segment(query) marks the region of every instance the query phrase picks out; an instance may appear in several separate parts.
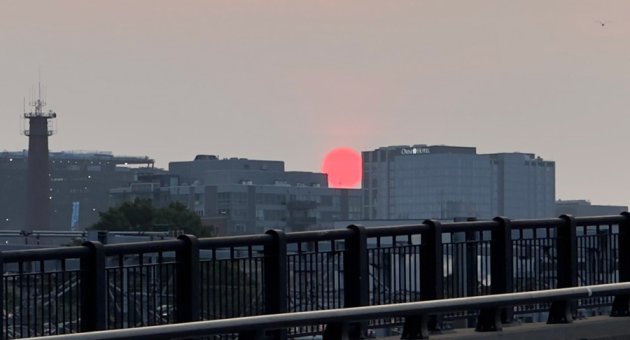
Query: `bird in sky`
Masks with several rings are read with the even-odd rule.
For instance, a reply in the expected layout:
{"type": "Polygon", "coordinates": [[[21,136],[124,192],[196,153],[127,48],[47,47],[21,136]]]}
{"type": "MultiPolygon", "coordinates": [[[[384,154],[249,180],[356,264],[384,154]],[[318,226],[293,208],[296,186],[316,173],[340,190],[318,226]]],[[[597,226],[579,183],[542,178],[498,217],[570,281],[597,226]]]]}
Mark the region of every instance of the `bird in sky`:
{"type": "Polygon", "coordinates": [[[595,21],[600,24],[603,28],[604,27],[609,23],[610,23],[610,21],[598,20],[595,21]]]}

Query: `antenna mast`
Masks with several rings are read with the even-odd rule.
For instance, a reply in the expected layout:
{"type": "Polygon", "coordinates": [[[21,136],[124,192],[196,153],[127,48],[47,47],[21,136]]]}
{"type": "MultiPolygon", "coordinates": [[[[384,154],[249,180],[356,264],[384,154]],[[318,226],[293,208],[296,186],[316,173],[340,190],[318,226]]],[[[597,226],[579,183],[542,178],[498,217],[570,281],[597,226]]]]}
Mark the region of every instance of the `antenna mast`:
{"type": "Polygon", "coordinates": [[[25,109],[23,114],[25,126],[23,130],[24,135],[29,136],[27,182],[25,227],[27,231],[38,230],[45,230],[50,229],[50,210],[51,202],[54,198],[50,190],[49,157],[48,140],[55,132],[52,122],[57,116],[53,110],[44,111],[46,103],[42,96],[41,75],[38,81],[37,95],[33,87],[31,94],[32,101],[28,104],[33,108],[29,113],[25,109]]]}

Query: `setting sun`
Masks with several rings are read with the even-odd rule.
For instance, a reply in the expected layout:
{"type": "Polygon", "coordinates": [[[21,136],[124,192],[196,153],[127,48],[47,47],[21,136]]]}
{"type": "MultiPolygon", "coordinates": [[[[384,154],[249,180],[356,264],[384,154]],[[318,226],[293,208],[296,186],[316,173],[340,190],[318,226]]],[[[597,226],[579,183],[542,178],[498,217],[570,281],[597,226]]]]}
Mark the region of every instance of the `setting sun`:
{"type": "Polygon", "coordinates": [[[336,188],[354,188],[360,183],[362,174],[362,162],[361,155],[356,151],[350,148],[344,147],[340,147],[332,150],[325,157],[321,169],[322,172],[327,174],[329,187],[336,188]]]}

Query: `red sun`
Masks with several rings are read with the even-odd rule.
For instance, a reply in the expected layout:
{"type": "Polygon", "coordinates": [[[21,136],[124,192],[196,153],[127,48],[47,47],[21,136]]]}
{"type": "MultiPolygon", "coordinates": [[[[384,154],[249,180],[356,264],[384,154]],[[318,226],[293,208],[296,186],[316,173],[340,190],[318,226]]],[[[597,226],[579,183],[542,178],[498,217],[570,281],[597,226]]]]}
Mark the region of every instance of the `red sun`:
{"type": "Polygon", "coordinates": [[[353,149],[345,147],[340,147],[334,149],[327,154],[324,159],[320,170],[328,175],[328,185],[332,188],[354,188],[361,182],[362,172],[362,162],[361,155],[353,149]]]}

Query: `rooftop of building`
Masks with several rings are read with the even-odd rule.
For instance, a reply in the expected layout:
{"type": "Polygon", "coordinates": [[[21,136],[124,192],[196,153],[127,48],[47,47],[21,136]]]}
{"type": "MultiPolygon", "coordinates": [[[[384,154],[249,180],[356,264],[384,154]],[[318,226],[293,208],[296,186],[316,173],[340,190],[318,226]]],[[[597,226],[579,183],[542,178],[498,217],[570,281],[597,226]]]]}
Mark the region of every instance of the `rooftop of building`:
{"type": "MultiPolygon", "coordinates": [[[[70,151],[64,151],[50,152],[49,155],[50,159],[55,160],[99,161],[106,161],[115,164],[122,164],[126,165],[131,164],[140,164],[153,165],[155,160],[147,156],[133,156],[123,155],[115,156],[111,151],[98,151],[76,150],[72,150],[70,151]]],[[[0,151],[0,158],[7,158],[20,159],[28,157],[28,150],[16,151],[5,151],[0,151]]]]}
{"type": "Polygon", "coordinates": [[[169,169],[181,167],[190,167],[198,169],[211,170],[245,170],[252,171],[256,170],[265,171],[284,171],[284,161],[266,160],[257,160],[245,158],[229,157],[231,158],[220,158],[219,156],[210,154],[199,154],[193,160],[187,161],[173,161],[169,162],[169,169]]]}
{"type": "Polygon", "coordinates": [[[390,146],[380,147],[374,150],[366,152],[387,151],[395,151],[399,152],[404,155],[411,154],[419,154],[442,153],[457,153],[476,154],[476,147],[451,146],[443,145],[436,145],[418,144],[413,145],[404,145],[390,146]]]}
{"type": "Polygon", "coordinates": [[[521,157],[530,160],[535,160],[544,161],[540,156],[536,156],[534,153],[518,152],[484,153],[478,154],[476,147],[459,146],[439,145],[415,144],[413,145],[399,145],[379,147],[379,148],[369,151],[365,151],[362,153],[367,154],[375,152],[386,152],[391,155],[393,153],[403,156],[408,155],[448,154],[464,154],[486,156],[494,158],[521,157]]]}
{"type": "Polygon", "coordinates": [[[571,199],[567,200],[559,199],[555,201],[556,206],[557,205],[576,206],[582,206],[603,207],[614,207],[627,208],[627,206],[623,205],[610,205],[592,204],[591,201],[584,199],[571,199]]]}

